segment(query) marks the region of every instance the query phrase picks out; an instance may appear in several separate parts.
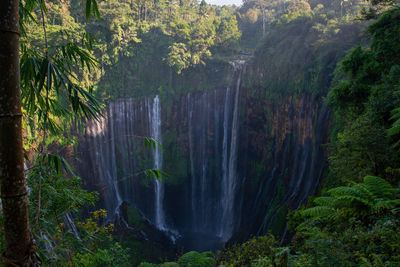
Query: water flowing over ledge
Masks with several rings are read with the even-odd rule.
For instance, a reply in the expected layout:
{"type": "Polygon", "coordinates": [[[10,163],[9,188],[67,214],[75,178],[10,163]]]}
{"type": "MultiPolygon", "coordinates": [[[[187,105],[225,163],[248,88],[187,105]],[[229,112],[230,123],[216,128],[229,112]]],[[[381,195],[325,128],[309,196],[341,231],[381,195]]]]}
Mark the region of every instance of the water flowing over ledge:
{"type": "MultiPolygon", "coordinates": [[[[211,91],[191,93],[164,107],[161,96],[140,100],[130,99],[118,99],[109,104],[105,116],[98,121],[89,121],[86,126],[86,133],[80,137],[79,152],[84,164],[79,164],[79,171],[87,186],[100,192],[100,207],[108,209],[110,221],[120,216],[120,207],[123,201],[134,207],[159,230],[163,231],[175,242],[189,249],[206,250],[219,248],[230,239],[245,239],[252,235],[262,234],[275,227],[278,220],[282,226],[282,214],[289,208],[295,208],[302,204],[310,194],[314,193],[324,170],[326,157],[321,145],[327,142],[327,131],[329,120],[329,110],[306,94],[295,98],[290,96],[275,100],[250,95],[248,91],[241,88],[241,79],[245,69],[245,63],[241,61],[231,62],[233,71],[232,86],[211,91]],[[147,178],[140,174],[146,169],[159,168],[171,175],[160,180],[147,178]],[[153,138],[163,145],[163,149],[147,150],[143,145],[144,136],[153,138]]],[[[280,229],[284,234],[286,229],[280,229]]]]}

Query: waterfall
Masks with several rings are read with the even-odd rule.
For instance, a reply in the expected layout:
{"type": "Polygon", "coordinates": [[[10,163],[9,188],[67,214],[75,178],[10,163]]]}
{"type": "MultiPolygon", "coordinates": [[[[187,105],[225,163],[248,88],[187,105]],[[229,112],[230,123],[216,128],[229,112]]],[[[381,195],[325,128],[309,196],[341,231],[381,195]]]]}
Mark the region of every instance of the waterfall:
{"type": "Polygon", "coordinates": [[[100,202],[97,208],[105,208],[108,212],[108,222],[117,219],[127,225],[120,214],[120,207],[123,202],[134,209],[180,246],[196,250],[218,249],[233,236],[243,239],[280,228],[286,210],[298,207],[311,194],[315,191],[326,165],[322,144],[327,142],[328,109],[308,95],[280,97],[276,99],[269,99],[255,90],[251,92],[240,88],[245,65],[243,61],[231,62],[233,68],[231,86],[210,91],[196,91],[180,97],[164,107],[158,97],[139,99],[121,99],[110,101],[105,116],[97,120],[90,120],[86,125],[86,134],[80,138],[78,149],[82,160],[78,170],[88,187],[100,192],[100,202]],[[147,169],[159,169],[167,172],[169,176],[161,180],[145,178],[141,173],[147,169]],[[152,137],[164,147],[164,153],[158,145],[153,150],[144,148],[142,139],[136,137],[152,137]]]}
{"type": "Polygon", "coordinates": [[[199,231],[199,226],[197,213],[197,209],[196,200],[194,196],[196,191],[196,183],[194,182],[196,178],[195,173],[194,163],[194,159],[193,134],[192,127],[193,109],[190,107],[193,107],[193,103],[191,101],[191,96],[189,93],[187,97],[188,115],[188,134],[189,146],[189,150],[191,177],[191,188],[192,194],[191,201],[192,215],[193,227],[195,231],[199,231]]]}
{"type": "Polygon", "coordinates": [[[118,219],[120,218],[120,214],[119,210],[122,203],[123,202],[121,197],[119,187],[119,183],[117,171],[116,152],[115,150],[116,148],[115,124],[114,126],[115,121],[114,116],[116,116],[116,120],[118,121],[119,117],[124,115],[123,105],[114,106],[116,105],[112,103],[111,102],[110,107],[111,112],[109,114],[110,131],[111,151],[112,158],[111,163],[111,173],[108,173],[108,179],[113,182],[112,183],[116,198],[116,206],[114,211],[114,215],[116,215],[118,219]],[[119,110],[115,110],[119,108],[119,110]]]}
{"type": "Polygon", "coordinates": [[[190,94],[186,97],[188,136],[188,140],[191,186],[191,225],[189,225],[195,236],[201,236],[225,242],[232,236],[235,222],[234,215],[234,210],[236,198],[236,187],[241,181],[237,176],[238,130],[240,83],[244,61],[236,61],[231,63],[234,69],[234,79],[233,86],[225,89],[202,93],[190,94]]]}
{"type": "Polygon", "coordinates": [[[41,232],[39,235],[43,241],[43,246],[48,258],[51,259],[57,258],[57,254],[53,251],[55,246],[54,241],[49,238],[45,233],[41,232]]]}
{"type": "Polygon", "coordinates": [[[238,134],[238,121],[240,85],[244,61],[233,61],[231,63],[237,73],[237,77],[235,87],[233,109],[233,113],[230,133],[228,131],[229,112],[232,108],[229,100],[231,92],[230,88],[227,88],[225,100],[224,117],[224,121],[223,125],[224,129],[223,146],[222,180],[221,191],[222,216],[221,218],[219,235],[225,243],[232,235],[234,224],[234,209],[236,190],[236,186],[238,181],[236,172],[237,166],[237,160],[238,142],[237,138],[238,134]],[[228,152],[228,134],[230,134],[230,140],[229,153],[228,152]]]}
{"type": "MultiPolygon", "coordinates": [[[[156,227],[160,230],[166,231],[167,229],[165,222],[165,217],[163,205],[164,197],[164,184],[163,180],[160,180],[155,177],[154,180],[154,184],[155,200],[154,204],[155,210],[155,223],[156,227]]],[[[149,114],[150,133],[150,137],[154,139],[157,143],[161,145],[162,142],[161,137],[161,109],[158,94],[153,100],[152,107],[148,109],[149,114]]],[[[156,145],[153,153],[154,161],[154,169],[162,170],[162,153],[161,149],[159,145],[156,145]]]]}
{"type": "Polygon", "coordinates": [[[222,178],[221,191],[222,189],[221,197],[222,195],[221,202],[221,207],[223,211],[221,215],[220,222],[220,227],[218,235],[220,237],[222,237],[226,223],[226,209],[229,204],[227,203],[228,199],[228,190],[229,186],[228,181],[229,176],[228,169],[229,171],[228,162],[228,126],[230,106],[229,104],[230,94],[230,88],[227,88],[225,97],[224,110],[223,133],[222,159],[222,178]]]}
{"type": "MultiPolygon", "coordinates": [[[[162,170],[162,160],[163,160],[161,147],[162,143],[162,130],[161,126],[162,122],[161,117],[161,107],[158,95],[156,95],[152,102],[151,106],[148,99],[148,119],[150,130],[150,137],[154,139],[157,143],[153,151],[153,160],[154,158],[153,167],[155,169],[162,170]]],[[[165,218],[164,201],[164,177],[160,180],[154,177],[154,223],[156,228],[166,233],[173,243],[180,237],[179,233],[175,230],[167,226],[165,218]]]]}
{"type": "Polygon", "coordinates": [[[128,229],[132,229],[124,219],[120,211],[121,204],[125,202],[137,209],[141,215],[154,224],[156,228],[165,232],[174,241],[179,235],[177,231],[169,229],[166,222],[164,207],[164,182],[154,178],[152,192],[140,186],[141,181],[137,174],[146,169],[157,169],[162,170],[162,149],[157,145],[154,150],[143,149],[143,136],[151,137],[161,144],[161,105],[158,95],[153,99],[146,99],[138,101],[131,99],[121,99],[110,102],[103,118],[88,121],[86,125],[85,142],[81,142],[79,148],[80,152],[87,161],[85,165],[80,165],[80,172],[83,177],[92,177],[91,184],[96,186],[101,195],[99,208],[104,208],[108,211],[107,222],[117,221],[128,229]],[[152,164],[143,163],[143,159],[139,162],[138,157],[141,152],[141,158],[146,159],[151,156],[152,164]],[[154,201],[149,206],[148,200],[153,197],[154,201]]]}
{"type": "Polygon", "coordinates": [[[75,238],[78,238],[76,239],[81,240],[80,237],[78,229],[77,229],[73,219],[70,213],[69,212],[64,215],[64,220],[69,230],[71,231],[75,238]]]}
{"type": "Polygon", "coordinates": [[[116,211],[117,213],[120,204],[120,200],[116,174],[116,163],[115,158],[114,137],[112,103],[107,112],[106,116],[102,117],[97,120],[92,120],[87,123],[86,128],[86,135],[90,145],[84,150],[88,155],[88,164],[93,166],[91,171],[95,173],[98,183],[105,185],[104,189],[110,197],[105,203],[106,208],[108,212],[108,221],[114,220],[116,211]],[[106,130],[110,129],[110,131],[106,130]]]}

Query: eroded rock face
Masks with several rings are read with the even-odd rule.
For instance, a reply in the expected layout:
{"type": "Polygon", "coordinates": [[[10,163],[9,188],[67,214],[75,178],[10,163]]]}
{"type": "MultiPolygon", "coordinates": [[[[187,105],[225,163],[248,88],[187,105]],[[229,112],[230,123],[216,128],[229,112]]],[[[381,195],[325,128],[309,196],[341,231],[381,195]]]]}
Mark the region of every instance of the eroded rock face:
{"type": "Polygon", "coordinates": [[[309,95],[287,96],[276,99],[267,99],[264,90],[247,90],[239,87],[244,65],[235,68],[231,87],[189,94],[171,103],[161,98],[160,109],[163,169],[170,175],[163,180],[162,205],[153,178],[147,178],[140,174],[143,170],[154,166],[154,154],[143,146],[143,136],[150,136],[154,116],[149,115],[154,109],[156,98],[139,100],[128,99],[113,101],[108,107],[106,116],[98,122],[92,121],[87,124],[86,134],[81,137],[79,148],[82,161],[80,172],[88,187],[100,190],[100,205],[108,210],[111,219],[118,214],[118,207],[124,201],[136,207],[147,219],[156,224],[157,207],[163,206],[164,229],[170,237],[188,248],[201,250],[217,248],[232,238],[241,240],[253,235],[266,233],[269,228],[279,234],[285,234],[284,222],[287,208],[296,208],[304,202],[309,195],[314,193],[324,171],[326,158],[323,147],[328,138],[329,110],[309,95]]]}

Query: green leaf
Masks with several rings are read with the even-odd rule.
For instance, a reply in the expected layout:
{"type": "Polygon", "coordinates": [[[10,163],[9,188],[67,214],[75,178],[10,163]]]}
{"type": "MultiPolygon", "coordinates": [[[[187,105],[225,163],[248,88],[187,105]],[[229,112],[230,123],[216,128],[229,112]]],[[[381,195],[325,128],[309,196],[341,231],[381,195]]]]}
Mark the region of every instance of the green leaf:
{"type": "Polygon", "coordinates": [[[87,21],[89,19],[90,19],[91,12],[91,8],[92,0],[86,0],[86,6],[85,13],[87,21]]]}

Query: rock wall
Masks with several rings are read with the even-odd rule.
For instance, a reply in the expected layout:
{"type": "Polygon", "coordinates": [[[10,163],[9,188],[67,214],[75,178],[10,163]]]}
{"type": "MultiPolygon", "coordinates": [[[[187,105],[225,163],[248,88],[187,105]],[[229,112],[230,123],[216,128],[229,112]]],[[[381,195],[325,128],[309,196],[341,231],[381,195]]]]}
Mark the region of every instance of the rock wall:
{"type": "Polygon", "coordinates": [[[129,99],[115,100],[109,104],[104,119],[88,122],[85,134],[80,137],[79,154],[82,161],[79,170],[87,186],[100,192],[100,206],[109,210],[109,220],[119,216],[119,207],[124,201],[137,208],[156,227],[162,206],[163,225],[161,229],[175,241],[189,249],[205,250],[218,248],[230,239],[243,240],[253,235],[264,234],[270,229],[278,235],[285,235],[284,222],[287,210],[301,205],[309,195],[314,193],[324,172],[326,159],[323,147],[328,138],[329,110],[319,101],[313,100],[310,95],[286,96],[275,99],[267,99],[264,90],[248,90],[240,86],[245,66],[243,62],[234,62],[232,66],[232,87],[188,94],[170,104],[161,98],[160,114],[163,170],[170,174],[162,180],[162,196],[156,180],[143,175],[143,170],[155,167],[156,154],[143,146],[143,136],[151,136],[154,131],[154,112],[158,97],[140,100],[129,99]]]}

